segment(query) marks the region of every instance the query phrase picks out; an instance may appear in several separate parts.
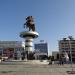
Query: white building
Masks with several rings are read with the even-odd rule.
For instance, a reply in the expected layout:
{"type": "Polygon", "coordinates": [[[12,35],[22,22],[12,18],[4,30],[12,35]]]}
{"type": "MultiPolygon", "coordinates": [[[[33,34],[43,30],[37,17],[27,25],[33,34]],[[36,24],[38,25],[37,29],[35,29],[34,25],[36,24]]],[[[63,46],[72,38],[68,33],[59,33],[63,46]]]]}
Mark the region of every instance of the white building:
{"type": "Polygon", "coordinates": [[[57,51],[53,51],[52,54],[53,57],[54,55],[54,60],[58,59],[57,58],[57,55],[60,53],[57,51]]]}
{"type": "Polygon", "coordinates": [[[12,58],[15,52],[21,51],[19,52],[23,51],[22,42],[20,41],[0,41],[0,56],[9,56],[7,57],[12,58]]]}

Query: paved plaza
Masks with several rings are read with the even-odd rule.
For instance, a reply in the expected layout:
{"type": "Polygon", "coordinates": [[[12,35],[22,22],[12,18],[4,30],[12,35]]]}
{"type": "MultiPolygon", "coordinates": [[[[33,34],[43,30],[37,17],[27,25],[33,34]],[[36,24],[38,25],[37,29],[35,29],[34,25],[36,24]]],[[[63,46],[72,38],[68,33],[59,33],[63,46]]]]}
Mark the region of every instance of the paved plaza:
{"type": "MultiPolygon", "coordinates": [[[[70,75],[68,74],[67,73],[67,71],[71,71],[71,65],[70,64],[68,65],[62,65],[64,66],[60,65],[54,65],[40,64],[29,64],[25,63],[27,64],[0,64],[0,75],[70,75]]],[[[73,65],[73,68],[75,72],[75,65],[73,65]]],[[[69,74],[71,75],[73,74],[69,74]]],[[[74,73],[73,75],[75,75],[74,73]]]]}

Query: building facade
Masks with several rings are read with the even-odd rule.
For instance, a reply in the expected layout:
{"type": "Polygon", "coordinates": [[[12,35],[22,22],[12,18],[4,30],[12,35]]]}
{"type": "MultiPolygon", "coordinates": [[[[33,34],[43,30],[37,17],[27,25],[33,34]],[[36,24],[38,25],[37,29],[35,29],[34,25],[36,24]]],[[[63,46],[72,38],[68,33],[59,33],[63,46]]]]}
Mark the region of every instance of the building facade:
{"type": "Polygon", "coordinates": [[[23,52],[22,42],[20,41],[0,41],[0,56],[5,56],[6,57],[13,58],[15,53],[19,53],[17,52],[21,53],[22,50],[23,52]]]}
{"type": "Polygon", "coordinates": [[[41,59],[45,57],[46,56],[48,56],[48,43],[45,43],[44,42],[40,43],[34,44],[35,54],[35,59],[41,59]]]}
{"type": "Polygon", "coordinates": [[[48,55],[48,44],[46,43],[37,43],[39,44],[34,44],[34,47],[35,51],[44,52],[42,53],[47,53],[48,55]]]}
{"type": "Polygon", "coordinates": [[[52,51],[52,55],[54,58],[54,60],[58,60],[60,58],[58,56],[59,52],[57,51],[52,51]]]}
{"type": "Polygon", "coordinates": [[[63,39],[64,40],[60,40],[59,43],[59,53],[63,56],[68,56],[71,61],[71,56],[72,58],[72,60],[75,61],[75,40],[71,40],[63,39]]]}

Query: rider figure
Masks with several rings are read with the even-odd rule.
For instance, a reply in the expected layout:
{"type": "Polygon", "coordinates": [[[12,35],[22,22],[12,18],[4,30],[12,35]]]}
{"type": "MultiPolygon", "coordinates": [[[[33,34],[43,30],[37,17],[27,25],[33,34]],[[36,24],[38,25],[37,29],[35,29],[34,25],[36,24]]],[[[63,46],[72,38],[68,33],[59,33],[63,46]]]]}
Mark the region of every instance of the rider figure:
{"type": "Polygon", "coordinates": [[[29,16],[25,19],[27,20],[25,24],[24,25],[24,29],[26,24],[26,29],[28,26],[30,32],[31,28],[33,32],[34,30],[35,32],[35,26],[33,22],[34,22],[33,19],[33,17],[31,16],[29,16]]]}

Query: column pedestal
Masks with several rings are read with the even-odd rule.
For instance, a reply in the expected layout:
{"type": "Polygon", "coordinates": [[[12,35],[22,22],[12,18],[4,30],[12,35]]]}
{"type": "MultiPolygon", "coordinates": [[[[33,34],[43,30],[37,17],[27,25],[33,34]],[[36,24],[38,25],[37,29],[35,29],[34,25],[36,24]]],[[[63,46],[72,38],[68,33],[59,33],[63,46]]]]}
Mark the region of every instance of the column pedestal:
{"type": "Polygon", "coordinates": [[[29,53],[33,51],[33,40],[39,36],[40,35],[36,32],[30,31],[24,31],[20,33],[20,37],[25,39],[25,51],[27,55],[27,60],[29,57],[28,58],[29,54],[29,53]]]}

